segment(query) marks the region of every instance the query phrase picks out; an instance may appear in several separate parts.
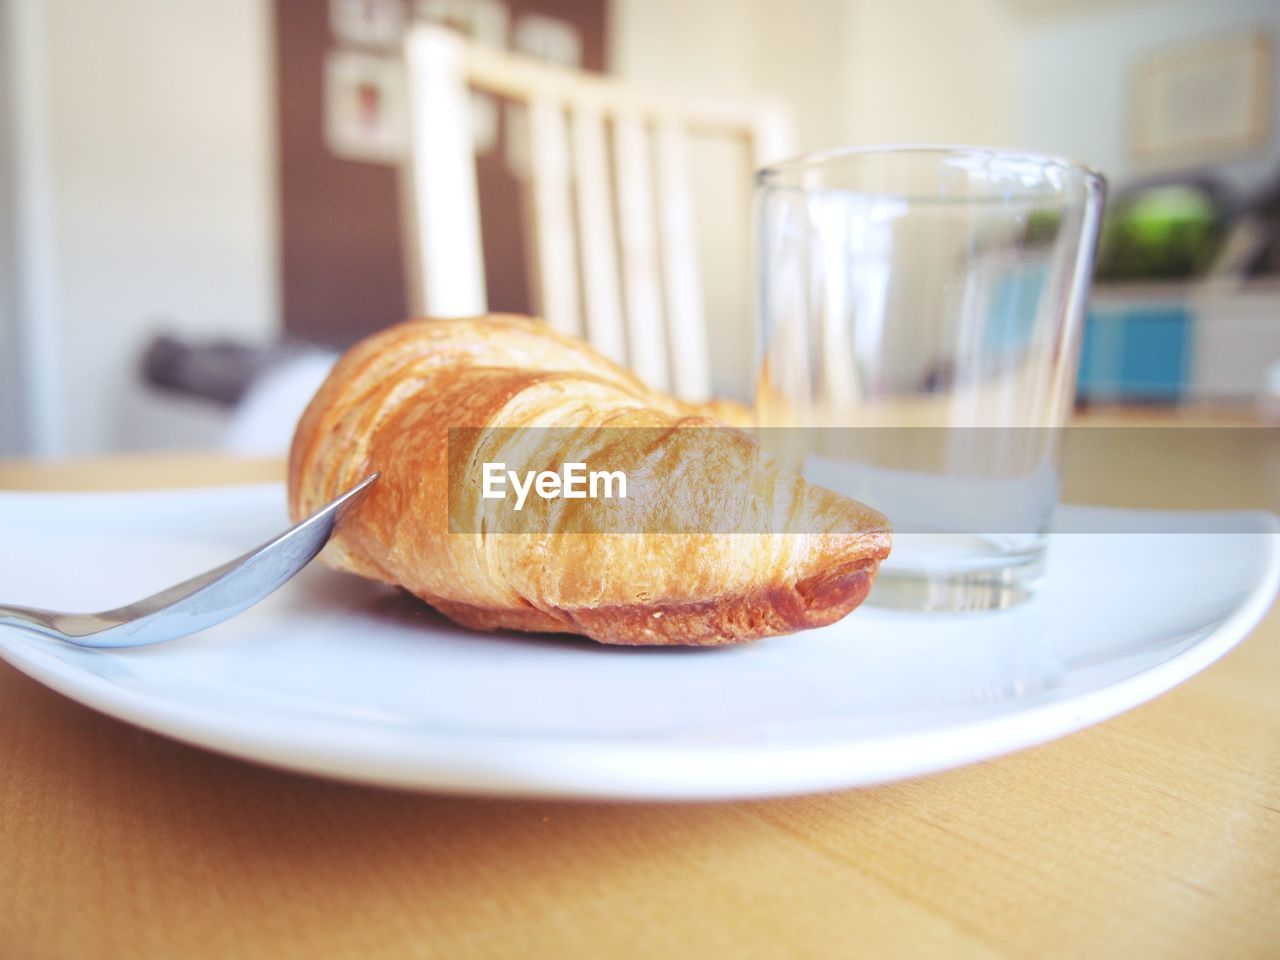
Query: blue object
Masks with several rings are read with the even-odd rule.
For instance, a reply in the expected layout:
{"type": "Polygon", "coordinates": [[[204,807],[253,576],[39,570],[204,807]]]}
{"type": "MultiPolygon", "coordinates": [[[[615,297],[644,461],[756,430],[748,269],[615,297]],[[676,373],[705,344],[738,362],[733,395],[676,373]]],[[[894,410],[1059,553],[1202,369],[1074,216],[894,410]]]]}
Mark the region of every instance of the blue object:
{"type": "Polygon", "coordinates": [[[1026,348],[1033,336],[1036,317],[1047,273],[1044,265],[1036,264],[1030,267],[1014,271],[998,286],[984,333],[984,349],[990,353],[1015,354],[1026,348]]]}
{"type": "Polygon", "coordinates": [[[1096,305],[1088,312],[1084,333],[1077,394],[1084,400],[1117,400],[1174,402],[1182,398],[1187,389],[1190,370],[1192,312],[1186,305],[1174,303],[1096,305]]]}

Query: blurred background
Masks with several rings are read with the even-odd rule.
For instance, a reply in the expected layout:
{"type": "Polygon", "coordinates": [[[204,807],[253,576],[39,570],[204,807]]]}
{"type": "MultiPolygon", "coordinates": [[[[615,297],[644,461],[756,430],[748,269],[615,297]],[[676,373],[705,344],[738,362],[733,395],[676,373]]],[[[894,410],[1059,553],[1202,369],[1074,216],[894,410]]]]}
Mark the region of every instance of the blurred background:
{"type": "MultiPolygon", "coordinates": [[[[915,141],[985,144],[1064,154],[1102,169],[1113,187],[1082,358],[1079,403],[1230,404],[1265,411],[1280,400],[1280,4],[1270,0],[587,0],[0,0],[0,455],[60,456],[167,447],[270,452],[286,442],[298,400],[344,346],[411,313],[415,301],[403,215],[407,150],[400,36],[416,20],[449,25],[475,44],[680,95],[771,98],[788,120],[791,153],[838,145],[915,141]],[[265,428],[245,409],[251,396],[269,413],[265,428]]],[[[713,383],[719,393],[748,398],[752,382],[749,163],[710,144],[691,163],[713,383]]],[[[518,213],[528,177],[521,115],[495,97],[475,96],[470,104],[479,172],[487,297],[494,310],[535,310],[518,213]]]]}

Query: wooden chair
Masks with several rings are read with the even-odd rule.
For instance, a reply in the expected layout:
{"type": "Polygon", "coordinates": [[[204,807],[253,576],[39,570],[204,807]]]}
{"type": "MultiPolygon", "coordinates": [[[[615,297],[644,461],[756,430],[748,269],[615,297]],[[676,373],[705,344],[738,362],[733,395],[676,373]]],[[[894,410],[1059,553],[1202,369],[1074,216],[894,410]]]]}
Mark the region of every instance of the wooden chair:
{"type": "Polygon", "coordinates": [[[787,118],[772,101],[679,99],[640,91],[606,77],[567,70],[475,45],[442,28],[418,24],[407,35],[405,51],[411,149],[406,203],[413,251],[410,273],[414,308],[429,316],[462,316],[485,312],[486,300],[469,90],[482,90],[527,107],[530,175],[526,230],[532,241],[533,300],[539,313],[555,328],[587,339],[598,351],[625,365],[650,384],[696,401],[710,394],[708,349],[687,154],[690,136],[733,137],[747,144],[754,167],[781,157],[787,146],[787,118]]]}

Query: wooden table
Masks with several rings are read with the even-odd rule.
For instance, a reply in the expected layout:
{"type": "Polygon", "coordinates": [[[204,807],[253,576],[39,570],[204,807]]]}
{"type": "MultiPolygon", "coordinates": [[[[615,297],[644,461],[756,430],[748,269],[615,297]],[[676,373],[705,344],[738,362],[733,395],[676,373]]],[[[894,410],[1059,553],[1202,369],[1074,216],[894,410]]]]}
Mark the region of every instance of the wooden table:
{"type": "MultiPolygon", "coordinates": [[[[782,800],[702,805],[576,803],[435,797],[323,782],[217,756],[100,716],[0,664],[0,956],[12,958],[734,957],[1155,957],[1280,957],[1280,611],[1274,609],[1250,639],[1205,673],[1145,707],[1055,743],[956,771],[880,788],[782,800]]],[[[95,489],[269,480],[281,476],[280,464],[197,457],[125,459],[55,466],[0,464],[0,488],[95,489]]]]}

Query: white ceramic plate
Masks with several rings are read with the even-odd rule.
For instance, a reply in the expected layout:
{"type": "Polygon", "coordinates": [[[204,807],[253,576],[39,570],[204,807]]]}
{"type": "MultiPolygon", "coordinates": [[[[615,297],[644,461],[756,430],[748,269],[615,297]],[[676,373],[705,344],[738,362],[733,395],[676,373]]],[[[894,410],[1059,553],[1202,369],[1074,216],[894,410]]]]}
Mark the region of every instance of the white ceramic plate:
{"type": "MultiPolygon", "coordinates": [[[[1268,513],[1203,517],[1205,533],[1054,534],[1046,585],[1035,601],[1016,610],[983,614],[903,614],[864,607],[832,627],[729,649],[669,650],[611,648],[572,638],[474,634],[457,628],[408,596],[315,565],[265,603],[206,633],[153,648],[87,652],[0,627],[0,655],[32,677],[96,709],[160,733],[246,759],[356,781],[459,792],[623,798],[738,798],[867,785],[945,769],[1047,741],[1120,713],[1169,689],[1203,669],[1241,640],[1268,609],[1280,580],[1280,532],[1268,513]]],[[[284,527],[283,495],[278,487],[242,487],[138,494],[0,494],[0,599],[56,609],[98,610],[129,601],[224,561],[284,527]]]]}

